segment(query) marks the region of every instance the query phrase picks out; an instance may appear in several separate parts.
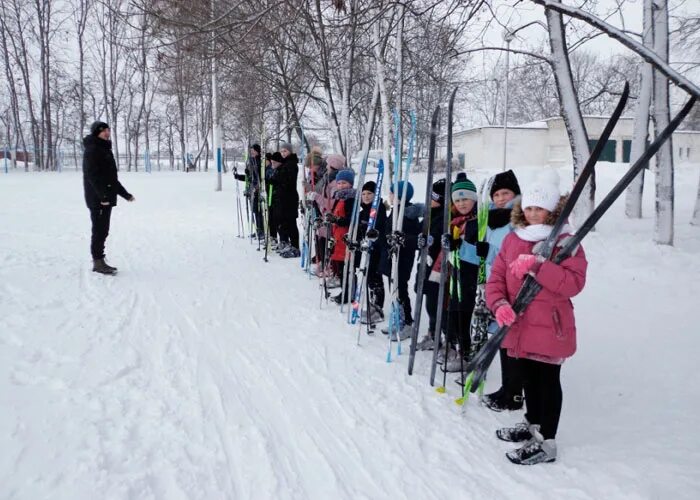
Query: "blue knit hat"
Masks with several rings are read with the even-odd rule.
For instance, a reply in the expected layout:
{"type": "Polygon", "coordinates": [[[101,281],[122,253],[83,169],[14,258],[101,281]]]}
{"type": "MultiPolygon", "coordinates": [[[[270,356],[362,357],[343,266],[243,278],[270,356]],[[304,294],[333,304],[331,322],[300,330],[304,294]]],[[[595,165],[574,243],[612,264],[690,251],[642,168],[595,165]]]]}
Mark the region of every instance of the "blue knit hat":
{"type": "MultiPolygon", "coordinates": [[[[411,183],[409,181],[405,189],[406,198],[406,202],[410,202],[412,198],[414,193],[414,189],[411,183]]],[[[398,199],[401,200],[401,196],[404,191],[404,185],[405,181],[400,181],[398,184],[398,199]]],[[[391,184],[390,191],[394,194],[394,184],[391,184]]]]}
{"type": "Polygon", "coordinates": [[[336,182],[343,181],[345,181],[352,185],[354,184],[354,179],[355,175],[353,170],[349,169],[345,169],[347,170],[341,170],[337,173],[336,178],[335,177],[336,182]]]}

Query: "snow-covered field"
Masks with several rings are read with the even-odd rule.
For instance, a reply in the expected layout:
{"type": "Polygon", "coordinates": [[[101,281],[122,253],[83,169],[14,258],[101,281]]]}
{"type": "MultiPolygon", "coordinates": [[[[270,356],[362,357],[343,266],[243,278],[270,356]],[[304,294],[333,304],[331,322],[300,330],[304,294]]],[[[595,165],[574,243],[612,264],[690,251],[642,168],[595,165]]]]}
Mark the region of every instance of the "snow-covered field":
{"type": "MultiPolygon", "coordinates": [[[[121,200],[114,212],[107,246],[109,262],[121,269],[117,278],[91,273],[89,254],[89,216],[83,202],[81,175],[74,172],[0,175],[0,498],[7,499],[379,499],[563,498],[570,499],[697,499],[700,482],[700,384],[697,367],[700,345],[697,310],[700,294],[700,228],[688,226],[700,169],[682,166],[677,173],[677,246],[671,249],[651,243],[653,197],[647,197],[647,219],[626,221],[620,202],[585,242],[590,263],[588,286],[575,301],[579,332],[579,352],[563,369],[564,407],[558,440],[559,462],[528,468],[511,465],[503,455],[511,446],[494,438],[496,427],[518,421],[520,414],[494,414],[472,401],[465,414],[452,402],[459,388],[448,382],[449,395],[439,395],[428,384],[428,354],[419,352],[415,376],[406,376],[407,356],[385,363],[386,340],[380,333],[355,346],[356,330],[346,325],[334,306],[319,307],[319,287],[299,271],[299,261],[274,257],[265,265],[255,247],[235,236],[235,191],[229,174],[222,193],[214,193],[214,174],[120,173],[123,183],[138,198],[132,205],[121,200]]],[[[602,194],[624,172],[621,166],[600,165],[599,188],[602,194]]],[[[647,194],[654,192],[650,176],[647,194]]]]}

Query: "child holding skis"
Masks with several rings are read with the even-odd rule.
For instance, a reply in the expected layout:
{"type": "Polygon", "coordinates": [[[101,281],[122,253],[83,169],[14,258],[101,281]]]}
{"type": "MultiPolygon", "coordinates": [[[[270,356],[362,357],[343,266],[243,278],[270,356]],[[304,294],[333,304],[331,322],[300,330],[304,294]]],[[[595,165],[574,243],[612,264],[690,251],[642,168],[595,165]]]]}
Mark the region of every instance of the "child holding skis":
{"type": "MultiPolygon", "coordinates": [[[[432,239],[428,248],[428,270],[436,262],[441,250],[441,237],[443,229],[443,209],[446,197],[447,183],[445,179],[441,179],[432,184],[431,203],[429,215],[430,219],[430,235],[432,239]]],[[[423,292],[425,296],[425,304],[429,319],[428,333],[416,346],[417,350],[432,350],[434,346],[434,333],[436,326],[438,312],[442,313],[443,307],[438,307],[439,293],[439,284],[426,278],[424,283],[423,292]]]]}
{"type": "MultiPolygon", "coordinates": [[[[561,366],[565,359],[573,355],[576,349],[576,331],[573,307],[570,299],[581,292],[585,284],[587,263],[583,249],[579,248],[568,258],[557,264],[538,255],[538,244],[548,237],[566,199],[559,194],[558,177],[538,179],[523,191],[522,202],[513,209],[512,222],[516,230],[505,237],[500,251],[496,257],[486,289],[486,300],[499,325],[509,325],[510,329],[502,344],[519,365],[524,382],[526,414],[525,421],[511,428],[500,428],[496,434],[499,439],[510,442],[526,442],[523,446],[505,454],[512,463],[527,465],[555,461],[557,452],[555,438],[558,427],[562,405],[562,391],[560,381],[561,366]],[[511,306],[527,274],[534,277],[543,288],[525,311],[517,317],[511,306]]],[[[555,249],[555,255],[572,230],[564,226],[555,249]]]]}
{"type": "MultiPolygon", "coordinates": [[[[486,276],[489,277],[495,259],[500,250],[504,238],[512,231],[511,216],[514,203],[520,201],[520,188],[516,177],[512,170],[496,174],[492,180],[489,192],[491,202],[489,207],[486,240],[482,242],[477,242],[477,254],[486,259],[486,276]]],[[[502,379],[501,386],[496,392],[484,396],[483,401],[486,407],[498,412],[505,410],[520,410],[523,405],[522,382],[518,369],[518,363],[507,355],[507,349],[500,348],[500,362],[502,379]]]]}
{"type": "MultiPolygon", "coordinates": [[[[379,270],[381,251],[377,242],[385,236],[386,209],[380,198],[375,221],[374,230],[376,231],[377,239],[369,252],[369,260],[366,280],[368,295],[369,311],[363,311],[362,324],[376,324],[384,319],[383,309],[385,297],[385,290],[382,275],[379,270]]],[[[376,190],[376,182],[368,181],[363,185],[361,193],[361,202],[358,225],[357,241],[361,242],[366,236],[371,209],[376,190]]],[[[360,264],[361,252],[356,252],[356,267],[360,264]]]]}
{"type": "MultiPolygon", "coordinates": [[[[348,169],[346,170],[340,170],[335,177],[335,187],[333,195],[333,203],[330,217],[333,223],[332,228],[332,236],[334,244],[331,256],[331,267],[336,276],[342,277],[344,269],[346,248],[344,237],[349,232],[356,193],[352,186],[354,182],[354,174],[353,170],[348,169]]],[[[342,289],[339,294],[332,299],[337,303],[340,304],[343,298],[342,289]]],[[[349,294],[345,294],[346,303],[349,298],[349,294]]]]}
{"type": "MultiPolygon", "coordinates": [[[[411,325],[413,324],[412,309],[408,290],[408,286],[416,257],[418,235],[421,233],[421,219],[426,209],[422,203],[412,204],[411,200],[414,193],[414,187],[410,182],[400,181],[398,185],[398,204],[400,205],[404,190],[406,199],[403,218],[402,229],[401,233],[390,235],[398,237],[396,244],[400,247],[398,258],[398,281],[397,285],[398,298],[403,315],[399,338],[403,340],[411,336],[411,325]]],[[[381,267],[384,275],[391,277],[392,258],[390,245],[387,244],[383,250],[381,267]]],[[[394,183],[390,189],[390,204],[393,205],[394,194],[394,183]]],[[[387,218],[387,227],[391,226],[391,214],[387,218]]],[[[388,334],[388,329],[381,331],[388,334]]]]}
{"type": "MultiPolygon", "coordinates": [[[[470,330],[471,318],[475,304],[480,260],[476,252],[476,243],[478,235],[477,212],[477,190],[473,182],[467,178],[465,173],[459,173],[451,188],[451,197],[453,205],[453,218],[450,224],[450,249],[456,253],[451,263],[452,268],[457,267],[456,276],[458,283],[450,290],[449,311],[447,315],[449,321],[447,325],[450,341],[458,345],[458,356],[448,356],[445,365],[445,370],[449,372],[461,372],[465,368],[471,345],[470,330]]],[[[447,272],[455,272],[453,268],[447,272]]]]}

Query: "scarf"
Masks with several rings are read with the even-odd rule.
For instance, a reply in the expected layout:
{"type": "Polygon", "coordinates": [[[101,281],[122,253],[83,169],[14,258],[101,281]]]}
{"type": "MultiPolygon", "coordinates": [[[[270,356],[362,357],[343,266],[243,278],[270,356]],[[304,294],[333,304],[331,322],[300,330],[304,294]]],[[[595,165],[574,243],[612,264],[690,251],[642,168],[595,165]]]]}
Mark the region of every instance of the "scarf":
{"type": "MultiPolygon", "coordinates": [[[[530,242],[537,242],[542,241],[549,236],[554,226],[543,224],[536,224],[522,227],[517,227],[515,230],[516,235],[522,240],[530,242]]],[[[559,234],[573,234],[573,229],[566,223],[559,234]]]]}

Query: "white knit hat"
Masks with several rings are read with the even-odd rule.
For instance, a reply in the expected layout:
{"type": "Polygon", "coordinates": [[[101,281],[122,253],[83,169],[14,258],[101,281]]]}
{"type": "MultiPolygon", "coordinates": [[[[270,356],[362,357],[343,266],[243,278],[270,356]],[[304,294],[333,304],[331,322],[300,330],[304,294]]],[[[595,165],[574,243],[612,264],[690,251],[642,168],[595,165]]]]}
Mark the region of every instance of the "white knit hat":
{"type": "Polygon", "coordinates": [[[524,186],[522,193],[521,205],[523,209],[533,206],[539,207],[547,210],[551,212],[556,208],[560,200],[559,181],[559,177],[556,171],[552,169],[544,171],[533,181],[524,186]]]}

